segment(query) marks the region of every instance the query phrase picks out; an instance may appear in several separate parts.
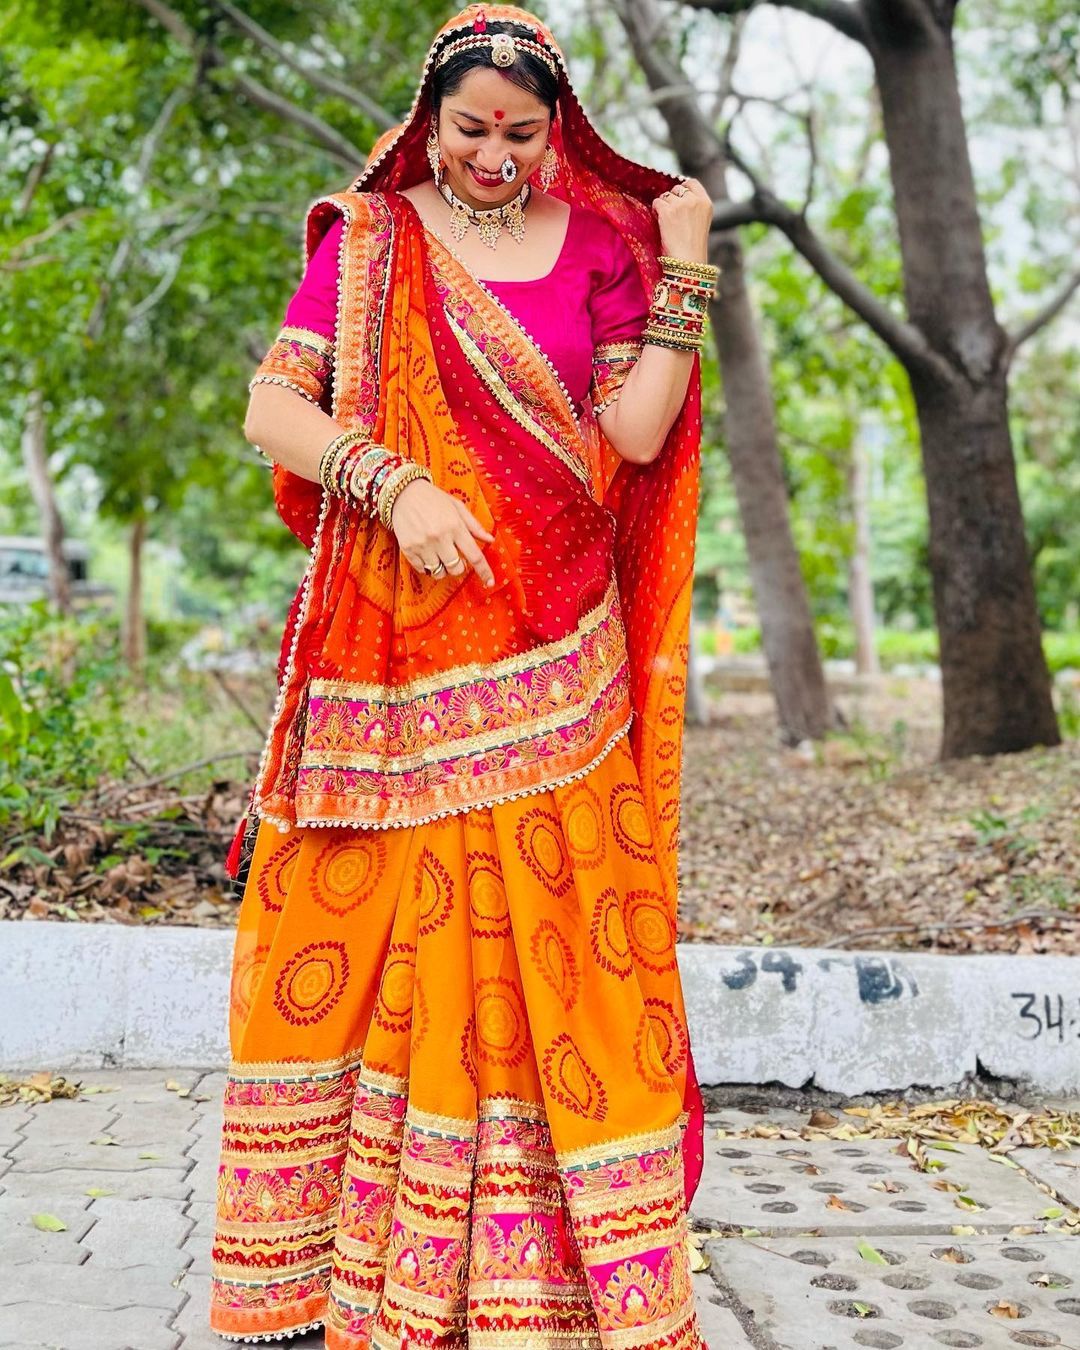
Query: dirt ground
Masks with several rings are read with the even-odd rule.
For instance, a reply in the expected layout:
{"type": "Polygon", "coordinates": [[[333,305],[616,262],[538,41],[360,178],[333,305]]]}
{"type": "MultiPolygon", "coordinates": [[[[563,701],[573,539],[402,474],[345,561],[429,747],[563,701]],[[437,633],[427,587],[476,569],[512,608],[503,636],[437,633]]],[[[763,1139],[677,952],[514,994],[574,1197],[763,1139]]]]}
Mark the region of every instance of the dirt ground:
{"type": "Polygon", "coordinates": [[[1080,952],[1080,743],[1004,756],[937,763],[940,718],[940,688],[929,680],[884,677],[864,690],[836,694],[849,729],[805,750],[779,746],[770,695],[713,687],[713,725],[688,729],[684,767],[680,918],[684,937],[732,943],[765,943],[966,952],[1080,952]]]}
{"type": "MultiPolygon", "coordinates": [[[[1014,755],[938,763],[939,691],[933,680],[884,677],[868,687],[838,684],[837,701],[847,728],[818,745],[791,749],[779,745],[771,696],[752,679],[711,686],[712,723],[686,731],[681,851],[680,937],[732,943],[922,949],[943,952],[1079,952],[1080,933],[1080,742],[1014,755]]],[[[231,927],[238,911],[222,866],[254,767],[234,758],[221,768],[228,776],[199,792],[182,792],[168,782],[108,784],[64,819],[52,841],[0,841],[0,919],[231,927]]]]}

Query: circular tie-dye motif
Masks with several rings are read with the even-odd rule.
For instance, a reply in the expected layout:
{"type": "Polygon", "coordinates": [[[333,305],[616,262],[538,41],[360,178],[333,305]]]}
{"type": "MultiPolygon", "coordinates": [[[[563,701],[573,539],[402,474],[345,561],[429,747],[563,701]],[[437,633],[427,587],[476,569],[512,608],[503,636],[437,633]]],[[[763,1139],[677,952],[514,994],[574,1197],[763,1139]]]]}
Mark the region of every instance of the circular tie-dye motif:
{"type": "Polygon", "coordinates": [[[396,1033],[407,1031],[411,1025],[415,979],[415,949],[412,944],[399,942],[390,944],[384,963],[373,1015],[378,1024],[385,1030],[396,1033]]]}
{"type": "Polygon", "coordinates": [[[611,822],[616,841],[626,854],[640,861],[651,861],[654,856],[654,843],[642,794],[639,787],[629,781],[617,785],[613,790],[610,803],[611,822]]]}
{"type": "Polygon", "coordinates": [[[432,851],[425,847],[417,863],[415,882],[419,903],[419,934],[424,935],[436,930],[446,922],[451,912],[454,890],[454,885],[449,870],[435,855],[432,851]]]}
{"type": "Polygon", "coordinates": [[[675,968],[675,928],[663,896],[651,890],[636,890],[628,893],[625,902],[626,929],[635,960],[640,965],[656,973],[664,973],[675,968]]]}
{"type": "Polygon", "coordinates": [[[586,784],[579,784],[567,793],[563,809],[564,832],[573,865],[578,868],[593,869],[602,865],[606,854],[606,839],[602,804],[596,792],[586,784]]]}
{"type": "Polygon", "coordinates": [[[468,854],[467,865],[468,885],[473,934],[478,937],[505,938],[511,935],[510,917],[504,881],[499,863],[495,855],[484,852],[473,852],[468,854]]]}
{"type": "Polygon", "coordinates": [[[636,1031],[634,1041],[634,1060],[639,1074],[651,1091],[665,1091],[672,1086],[671,1079],[686,1063],[688,1044],[686,1029],[677,1016],[672,1003],[656,998],[648,998],[636,1031]]]}
{"type": "Polygon", "coordinates": [[[326,845],[317,856],[312,872],[311,889],[313,899],[324,910],[340,918],[360,906],[374,894],[385,870],[386,842],[373,832],[350,831],[346,839],[338,839],[326,845]]]}
{"type": "Polygon", "coordinates": [[[557,1036],[544,1053],[542,1068],[544,1079],[553,1098],[566,1109],[581,1117],[601,1121],[607,1116],[607,1094],[599,1077],[588,1065],[569,1033],[564,1032],[557,1036]]]}
{"type": "Polygon", "coordinates": [[[309,944],[294,954],[280,971],[275,982],[274,1003],[281,1015],[293,1025],[306,1025],[318,1022],[325,1018],[341,998],[348,980],[349,961],[345,945],[337,941],[323,941],[309,944]]]}
{"type": "Polygon", "coordinates": [[[273,913],[280,912],[295,870],[296,861],[299,854],[303,836],[298,831],[271,854],[260,870],[257,883],[257,892],[265,911],[273,913]]]}
{"type": "Polygon", "coordinates": [[[265,969],[270,948],[268,944],[262,944],[237,957],[233,967],[230,992],[230,1008],[235,1017],[244,1022],[248,1020],[265,969]]]}
{"type": "Polygon", "coordinates": [[[574,882],[562,836],[559,818],[552,812],[542,807],[535,807],[525,812],[517,824],[516,843],[520,857],[551,894],[557,898],[564,896],[574,882]]]}
{"type": "Polygon", "coordinates": [[[569,1011],[577,999],[580,988],[581,978],[571,947],[555,923],[549,919],[544,919],[538,924],[531,937],[530,948],[532,959],[546,982],[550,985],[559,998],[565,1010],[569,1011]]]}
{"type": "Polygon", "coordinates": [[[484,1061],[511,1068],[521,1063],[530,1045],[527,1016],[519,990],[513,981],[504,977],[489,977],[477,981],[475,996],[475,1032],[478,1054],[484,1061]]]}
{"type": "Polygon", "coordinates": [[[596,898],[590,924],[590,943],[596,963],[602,970],[615,975],[620,979],[625,979],[632,974],[634,967],[621,904],[617,892],[609,886],[596,898]]]}

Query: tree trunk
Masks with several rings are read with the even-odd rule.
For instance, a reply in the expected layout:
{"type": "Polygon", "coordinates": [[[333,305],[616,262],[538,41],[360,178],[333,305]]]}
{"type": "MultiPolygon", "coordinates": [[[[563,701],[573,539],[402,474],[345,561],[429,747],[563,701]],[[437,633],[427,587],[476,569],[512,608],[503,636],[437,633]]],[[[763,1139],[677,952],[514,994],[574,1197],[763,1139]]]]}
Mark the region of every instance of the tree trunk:
{"type": "Polygon", "coordinates": [[[72,606],[70,576],[63,548],[65,532],[48,463],[47,432],[42,391],[35,387],[29,391],[22,441],[23,459],[31,492],[37,508],[48,562],[50,601],[60,614],[70,614],[72,606]]]}
{"type": "Polygon", "coordinates": [[[930,563],[940,644],[944,709],[941,758],[995,754],[1060,743],[1047,666],[1041,644],[1035,591],[1029,563],[1009,432],[1005,380],[1000,374],[960,399],[956,392],[912,379],[921,429],[930,518],[930,563]]]}
{"type": "Polygon", "coordinates": [[[871,27],[869,44],[876,71],[896,205],[908,314],[951,369],[950,375],[909,364],[919,420],[930,517],[930,558],[941,654],[944,715],[941,758],[1001,753],[1060,741],[1040,632],[1035,592],[1029,564],[1008,421],[1004,335],[993,309],[950,30],[951,17],[932,17],[940,10],[918,0],[879,0],[867,7],[871,27]]]}
{"type": "Polygon", "coordinates": [[[856,669],[859,674],[872,675],[879,673],[879,664],[874,640],[875,626],[874,599],[871,572],[871,544],[869,510],[869,468],[863,440],[857,423],[851,451],[850,491],[854,531],[853,548],[849,569],[849,601],[855,636],[855,655],[856,669]]]}
{"type": "Polygon", "coordinates": [[[130,671],[136,673],[140,671],[145,661],[146,644],[142,597],[142,585],[143,549],[146,531],[146,521],[144,515],[138,515],[132,523],[129,539],[129,580],[124,623],[124,650],[125,660],[130,671]]]}
{"type": "MultiPolygon", "coordinates": [[[[709,258],[722,269],[720,300],[711,306],[711,320],[725,394],[725,438],[748,556],[750,576],[783,741],[790,744],[821,737],[838,720],[831,706],[813,627],[809,602],[790,525],[788,498],[778,443],[769,374],[745,280],[742,249],[736,229],[713,233],[709,258]]],[[[619,15],[652,90],[665,95],[658,101],[681,172],[698,178],[715,202],[729,201],[724,149],[709,118],[703,114],[701,99],[657,39],[663,28],[662,17],[652,0],[631,0],[619,15]]]]}
{"type": "Polygon", "coordinates": [[[752,588],[783,741],[789,744],[821,737],[834,721],[803,577],[790,523],[788,498],[776,432],[775,413],[767,366],[746,284],[741,247],[732,231],[712,246],[710,257],[722,270],[721,297],[712,307],[712,326],[725,395],[725,438],[746,547],[752,588]]]}

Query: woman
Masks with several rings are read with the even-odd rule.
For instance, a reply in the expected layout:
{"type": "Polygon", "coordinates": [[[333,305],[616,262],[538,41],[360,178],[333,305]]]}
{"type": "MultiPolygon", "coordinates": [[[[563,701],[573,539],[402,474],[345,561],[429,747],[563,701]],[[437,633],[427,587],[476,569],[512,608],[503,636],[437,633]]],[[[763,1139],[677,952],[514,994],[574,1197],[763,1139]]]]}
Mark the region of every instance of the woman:
{"type": "Polygon", "coordinates": [[[233,1340],[269,1340],[321,1324],[333,1349],[538,1345],[703,1350],[689,1278],[685,1211],[701,1171],[701,1115],[675,955],[679,770],[700,429],[696,352],[715,271],[704,264],[711,209],[702,187],[628,162],[596,136],[574,95],[555,39],[534,16],[512,7],[470,5],[435,37],[408,120],[383,137],[353,188],[315,203],[308,216],[307,268],[278,338],[256,374],[245,432],[272,461],[278,510],[312,552],[283,640],[279,699],[233,868],[244,888],[236,941],[210,1325],[233,1340]]]}

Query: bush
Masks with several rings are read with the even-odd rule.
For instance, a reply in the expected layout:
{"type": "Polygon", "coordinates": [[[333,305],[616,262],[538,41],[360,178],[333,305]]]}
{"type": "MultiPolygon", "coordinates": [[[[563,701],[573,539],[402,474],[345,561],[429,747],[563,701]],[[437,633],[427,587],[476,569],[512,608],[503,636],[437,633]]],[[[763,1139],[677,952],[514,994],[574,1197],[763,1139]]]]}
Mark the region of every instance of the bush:
{"type": "Polygon", "coordinates": [[[61,619],[51,616],[44,601],[28,606],[0,606],[0,830],[41,830],[49,839],[63,808],[105,776],[119,772],[127,761],[127,739],[123,710],[126,683],[115,623],[106,619],[61,619]]]}

